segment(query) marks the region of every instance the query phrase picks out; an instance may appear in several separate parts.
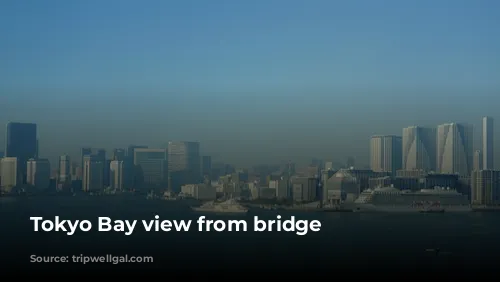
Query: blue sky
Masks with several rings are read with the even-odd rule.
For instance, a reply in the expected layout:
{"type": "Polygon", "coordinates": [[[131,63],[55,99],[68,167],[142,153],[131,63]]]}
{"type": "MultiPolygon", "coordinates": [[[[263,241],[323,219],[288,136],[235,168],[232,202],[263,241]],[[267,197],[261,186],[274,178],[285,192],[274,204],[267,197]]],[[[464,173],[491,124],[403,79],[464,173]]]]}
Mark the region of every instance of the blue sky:
{"type": "Polygon", "coordinates": [[[39,122],[42,152],[52,155],[75,152],[83,145],[111,148],[134,143],[144,143],[156,146],[170,139],[200,140],[207,152],[238,163],[252,163],[323,155],[327,158],[344,159],[350,154],[366,159],[370,134],[400,133],[402,126],[417,124],[432,125],[451,121],[479,123],[482,115],[496,116],[500,102],[500,2],[492,0],[387,1],[259,0],[248,1],[196,0],[146,1],[112,0],[67,1],[3,0],[0,4],[0,123],[14,120],[39,122]],[[319,131],[323,131],[313,147],[307,137],[319,131]]]}

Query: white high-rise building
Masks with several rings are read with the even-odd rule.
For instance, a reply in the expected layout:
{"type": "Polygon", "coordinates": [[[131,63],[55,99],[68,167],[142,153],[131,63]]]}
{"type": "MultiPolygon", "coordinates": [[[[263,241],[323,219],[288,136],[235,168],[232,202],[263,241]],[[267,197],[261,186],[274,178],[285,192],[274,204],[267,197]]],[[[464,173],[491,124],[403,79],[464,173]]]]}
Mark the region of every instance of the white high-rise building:
{"type": "Polygon", "coordinates": [[[46,190],[50,185],[51,170],[49,160],[47,159],[30,159],[27,163],[27,183],[34,187],[38,190],[46,190]]]}
{"type": "Polygon", "coordinates": [[[402,167],[402,139],[400,136],[388,135],[377,135],[371,137],[370,144],[370,166],[373,171],[378,172],[389,172],[395,174],[398,169],[399,171],[402,167]]]}
{"type": "Polygon", "coordinates": [[[482,154],[481,150],[477,150],[474,152],[473,163],[473,171],[477,171],[482,170],[483,161],[482,160],[482,154]]]}
{"type": "Polygon", "coordinates": [[[500,204],[500,171],[488,170],[480,170],[478,171],[473,171],[471,177],[471,203],[474,205],[496,205],[500,204]]]}
{"type": "Polygon", "coordinates": [[[402,153],[403,157],[402,164],[404,170],[415,170],[434,171],[436,168],[436,128],[429,128],[414,126],[403,128],[402,144],[402,153]]]}
{"type": "Polygon", "coordinates": [[[447,124],[438,125],[437,132],[437,171],[441,173],[464,175],[469,175],[473,167],[473,127],[470,125],[455,123],[451,123],[447,124]]]}
{"type": "Polygon", "coordinates": [[[70,181],[71,179],[71,164],[70,157],[67,155],[61,155],[59,158],[59,166],[58,179],[58,183],[66,183],[70,181]]]}
{"type": "Polygon", "coordinates": [[[494,136],[493,119],[490,117],[484,117],[482,121],[482,150],[483,168],[481,169],[488,170],[494,170],[494,136]]]}
{"type": "Polygon", "coordinates": [[[1,179],[1,185],[2,191],[8,193],[14,187],[18,185],[19,178],[18,169],[18,163],[17,165],[18,159],[15,157],[5,157],[1,159],[1,169],[0,173],[1,179]]]}
{"type": "Polygon", "coordinates": [[[112,160],[110,164],[110,186],[112,189],[119,190],[124,190],[124,177],[125,161],[121,160],[112,160]]]}

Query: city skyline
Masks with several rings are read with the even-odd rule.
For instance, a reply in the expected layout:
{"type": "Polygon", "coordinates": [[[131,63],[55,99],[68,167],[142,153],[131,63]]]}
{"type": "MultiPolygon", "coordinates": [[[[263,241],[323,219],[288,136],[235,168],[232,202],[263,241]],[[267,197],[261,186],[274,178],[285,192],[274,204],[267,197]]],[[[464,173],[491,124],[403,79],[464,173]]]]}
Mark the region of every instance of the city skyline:
{"type": "MultiPolygon", "coordinates": [[[[5,94],[0,107],[0,125],[10,121],[35,122],[40,126],[40,150],[53,161],[62,152],[76,157],[79,148],[85,146],[102,147],[108,150],[133,144],[146,144],[156,148],[170,140],[194,140],[203,143],[202,150],[218,159],[242,166],[291,159],[303,164],[313,157],[325,156],[344,160],[353,155],[359,163],[368,164],[369,149],[365,140],[375,134],[401,134],[400,129],[414,124],[426,126],[450,122],[473,121],[476,128],[480,128],[477,117],[487,115],[496,118],[500,84],[498,3],[494,1],[421,1],[410,3],[392,0],[381,2],[289,1],[285,7],[276,1],[218,1],[194,4],[182,1],[166,2],[158,1],[141,7],[140,14],[134,1],[74,2],[57,1],[49,5],[28,1],[1,1],[0,20],[6,44],[0,46],[1,75],[0,92],[5,94]]],[[[0,136],[6,132],[0,127],[0,136]]]]}
{"type": "MultiPolygon", "coordinates": [[[[471,124],[463,123],[446,123],[431,127],[411,126],[402,129],[402,136],[386,135],[375,135],[370,138],[370,167],[373,171],[384,172],[389,172],[395,175],[398,170],[413,171],[411,170],[432,171],[447,174],[470,175],[471,171],[483,169],[483,155],[481,150],[474,150],[474,128],[471,124]]],[[[494,121],[490,116],[483,119],[482,134],[488,142],[484,142],[480,145],[487,148],[490,158],[494,148],[493,143],[494,130],[492,126],[494,121]]],[[[489,166],[485,166],[484,170],[494,170],[492,161],[489,166]]]]}
{"type": "MultiPolygon", "coordinates": [[[[494,118],[487,116],[481,119],[483,125],[480,129],[481,138],[481,142],[475,141],[469,137],[476,135],[475,128],[471,123],[446,123],[437,125],[433,127],[427,126],[410,126],[402,128],[402,134],[398,135],[390,135],[377,134],[369,137],[370,143],[368,146],[368,160],[367,164],[357,163],[358,167],[370,167],[375,171],[387,171],[386,166],[395,166],[390,170],[393,174],[399,169],[413,170],[414,169],[421,169],[429,171],[441,171],[439,154],[443,154],[444,144],[447,138],[447,134],[440,132],[440,127],[450,127],[456,126],[466,128],[468,137],[465,144],[459,146],[466,146],[469,154],[466,158],[463,171],[469,171],[476,168],[477,157],[481,160],[480,168],[483,168],[484,155],[483,150],[486,144],[482,141],[484,136],[488,131],[489,140],[493,141],[494,131],[492,126],[494,123],[494,118]],[[398,154],[394,156],[386,154],[376,157],[379,164],[374,165],[374,144],[373,142],[376,137],[383,138],[398,138],[398,142],[388,142],[394,145],[398,154]],[[443,139],[441,149],[443,152],[439,152],[440,143],[439,138],[443,139]],[[484,126],[487,119],[489,127],[484,126]],[[437,156],[431,159],[431,155],[437,156]],[[429,145],[434,143],[434,147],[429,145]],[[481,156],[475,156],[479,153],[481,156]],[[390,162],[387,158],[391,158],[390,162]]],[[[169,146],[173,148],[172,144],[179,143],[190,143],[197,144],[196,151],[200,158],[197,162],[201,163],[201,158],[202,154],[213,158],[213,156],[201,151],[200,148],[200,142],[194,141],[168,141],[167,143],[163,142],[164,145],[155,147],[147,145],[129,145],[121,148],[117,147],[110,149],[105,149],[99,146],[89,147],[87,146],[79,148],[79,154],[75,156],[64,153],[58,155],[49,157],[42,154],[41,158],[46,158],[50,160],[54,158],[59,162],[61,157],[68,157],[74,162],[80,158],[82,162],[79,167],[83,167],[83,155],[95,153],[110,160],[117,154],[126,154],[127,146],[129,151],[133,148],[151,150],[168,150],[169,146]]],[[[320,160],[341,164],[346,164],[352,156],[348,156],[345,160],[333,158],[325,156],[320,156],[320,160]]],[[[293,161],[299,164],[301,163],[291,158],[287,158],[267,163],[268,164],[283,164],[284,162],[293,161]]],[[[6,128],[12,125],[33,125],[33,123],[8,122],[6,128]]],[[[38,154],[39,139],[36,135],[36,154],[38,154]]],[[[378,146],[384,151],[384,147],[388,146],[381,141],[378,146]]],[[[310,155],[306,162],[309,163],[316,158],[310,155]]],[[[494,147],[494,143],[488,141],[490,145],[490,152],[492,152],[494,147]]],[[[219,159],[218,162],[227,163],[224,159],[219,159]]],[[[460,137],[460,133],[451,133],[460,137]]],[[[250,165],[266,164],[263,162],[250,165]]],[[[174,156],[175,152],[168,152],[174,156]]],[[[6,134],[6,141],[9,137],[6,134]]],[[[38,132],[36,128],[34,132],[38,132]]]]}
{"type": "Polygon", "coordinates": [[[252,0],[81,0],[0,0],[0,226],[0,264],[4,272],[35,269],[82,271],[121,269],[142,271],[192,270],[206,278],[212,272],[297,274],[299,268],[313,274],[358,276],[362,271],[370,275],[415,272],[464,276],[464,269],[477,277],[499,269],[497,265],[500,201],[500,75],[500,0],[420,0],[416,1],[252,0]]]}

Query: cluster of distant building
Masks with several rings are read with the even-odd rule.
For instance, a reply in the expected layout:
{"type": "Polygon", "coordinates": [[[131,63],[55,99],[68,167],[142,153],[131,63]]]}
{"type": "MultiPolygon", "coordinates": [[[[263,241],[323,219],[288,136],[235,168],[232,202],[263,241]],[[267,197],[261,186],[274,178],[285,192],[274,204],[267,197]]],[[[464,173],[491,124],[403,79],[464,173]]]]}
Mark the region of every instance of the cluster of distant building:
{"type": "Polygon", "coordinates": [[[415,126],[404,128],[402,136],[388,135],[380,135],[372,136],[370,142],[370,168],[375,172],[389,172],[393,178],[418,178],[430,175],[435,178],[439,175],[448,175],[458,178],[458,183],[451,187],[462,189],[462,193],[469,194],[472,204],[486,205],[500,204],[500,172],[494,169],[494,138],[493,119],[485,116],[482,120],[482,149],[474,151],[473,136],[473,129],[472,125],[457,123],[451,123],[439,125],[435,128],[415,126]]]}
{"type": "Polygon", "coordinates": [[[228,164],[212,164],[211,156],[201,156],[199,142],[170,142],[163,148],[152,148],[132,145],[125,149],[114,149],[109,159],[104,149],[82,148],[80,158],[74,161],[67,155],[60,156],[57,168],[52,170],[48,160],[38,156],[37,125],[29,123],[8,123],[6,149],[0,161],[0,183],[2,193],[17,193],[20,189],[35,192],[77,192],[106,193],[112,191],[167,191],[203,200],[213,200],[221,195],[255,200],[260,199],[291,200],[298,202],[320,201],[324,203],[353,201],[366,189],[381,187],[394,187],[401,190],[431,189],[435,187],[446,187],[468,195],[473,204],[486,205],[500,204],[500,172],[493,170],[493,119],[486,116],[483,120],[482,150],[473,151],[473,137],[472,126],[458,123],[443,124],[433,128],[415,126],[404,128],[402,136],[382,135],[372,136],[370,143],[370,169],[356,169],[352,158],[342,165],[316,160],[303,169],[297,169],[292,161],[281,166],[257,166],[247,170],[236,170],[228,164]]]}
{"type": "Polygon", "coordinates": [[[117,191],[149,189],[169,187],[173,190],[179,191],[182,185],[201,182],[202,175],[208,174],[211,169],[211,158],[207,156],[200,156],[200,146],[198,142],[169,142],[166,148],[151,148],[131,145],[128,149],[114,149],[110,159],[108,159],[105,149],[82,148],[80,159],[73,162],[68,155],[60,155],[58,167],[54,173],[48,160],[38,156],[37,124],[12,122],[7,125],[6,151],[1,155],[0,170],[0,185],[3,193],[17,192],[18,189],[28,189],[35,192],[53,190],[62,192],[67,191],[100,192],[106,189],[119,190],[117,191]]]}

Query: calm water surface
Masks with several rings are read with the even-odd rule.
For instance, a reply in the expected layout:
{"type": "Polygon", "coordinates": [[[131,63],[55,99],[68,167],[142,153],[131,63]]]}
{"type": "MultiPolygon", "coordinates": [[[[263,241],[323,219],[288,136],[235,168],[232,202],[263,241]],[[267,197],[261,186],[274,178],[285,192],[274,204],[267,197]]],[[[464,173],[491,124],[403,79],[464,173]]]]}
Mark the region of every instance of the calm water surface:
{"type": "MultiPolygon", "coordinates": [[[[142,198],[96,197],[83,198],[73,197],[33,198],[0,198],[0,248],[7,253],[2,258],[4,263],[28,263],[30,254],[47,255],[102,255],[106,254],[151,255],[155,256],[155,264],[128,266],[135,267],[163,268],[169,266],[186,267],[186,260],[201,260],[212,267],[246,266],[258,262],[264,267],[278,264],[319,266],[332,265],[346,265],[373,266],[379,264],[408,268],[469,268],[473,265],[486,266],[498,261],[500,248],[500,213],[391,214],[373,213],[314,213],[280,212],[284,220],[293,214],[299,219],[318,220],[322,223],[321,231],[303,236],[282,232],[198,232],[194,222],[190,232],[145,232],[139,222],[132,236],[114,232],[78,232],[71,237],[61,233],[34,232],[30,216],[40,216],[52,219],[57,215],[65,219],[89,219],[97,229],[97,217],[106,216],[116,219],[126,219],[151,220],[156,214],[162,219],[195,219],[199,216],[180,204],[167,201],[149,201],[142,198]],[[428,249],[440,249],[437,253],[428,249]]],[[[251,212],[244,216],[230,216],[208,215],[209,219],[246,218],[251,228],[253,216],[257,215],[264,220],[276,217],[277,212],[261,213],[251,212]]],[[[107,267],[102,265],[85,267],[107,267]]]]}

